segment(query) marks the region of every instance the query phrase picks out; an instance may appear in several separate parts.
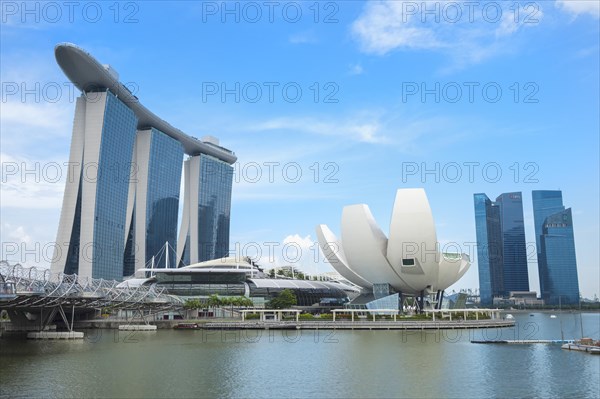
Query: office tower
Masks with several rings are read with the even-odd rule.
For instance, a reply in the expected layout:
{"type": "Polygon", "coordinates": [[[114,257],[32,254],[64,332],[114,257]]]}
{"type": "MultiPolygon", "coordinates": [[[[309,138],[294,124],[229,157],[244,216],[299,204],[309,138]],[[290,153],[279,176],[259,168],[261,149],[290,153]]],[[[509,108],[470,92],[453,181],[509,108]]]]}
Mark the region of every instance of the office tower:
{"type": "Polygon", "coordinates": [[[485,194],[474,194],[477,246],[480,298],[481,304],[491,305],[494,297],[502,296],[504,292],[502,258],[502,248],[501,244],[499,207],[492,202],[485,194]]]}
{"type": "Polygon", "coordinates": [[[500,194],[493,203],[485,194],[474,194],[474,199],[480,287],[480,299],[482,303],[488,305],[492,303],[495,296],[506,296],[512,291],[529,291],[526,247],[523,216],[522,197],[520,192],[500,194]]]}
{"type": "Polygon", "coordinates": [[[499,207],[501,234],[504,289],[505,295],[512,291],[529,291],[526,244],[524,226],[523,207],[522,196],[520,192],[502,194],[495,200],[499,207]]]}
{"type": "Polygon", "coordinates": [[[579,302],[579,289],[571,209],[565,209],[562,200],[562,192],[557,190],[534,190],[532,194],[538,263],[541,295],[546,304],[552,305],[567,304],[575,304],[579,302]]]}

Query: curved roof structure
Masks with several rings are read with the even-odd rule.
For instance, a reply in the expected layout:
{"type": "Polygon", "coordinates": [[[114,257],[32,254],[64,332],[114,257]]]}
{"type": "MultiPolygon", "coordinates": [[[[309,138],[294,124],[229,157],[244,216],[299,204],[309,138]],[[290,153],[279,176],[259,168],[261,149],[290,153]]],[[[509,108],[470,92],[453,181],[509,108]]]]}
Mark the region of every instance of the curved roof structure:
{"type": "Polygon", "coordinates": [[[340,243],[326,225],[317,225],[317,235],[321,249],[333,268],[340,274],[351,282],[367,290],[376,284],[388,284],[403,294],[418,295],[421,291],[432,292],[446,289],[463,276],[470,266],[470,260],[467,254],[440,253],[433,218],[427,197],[423,189],[399,189],[396,195],[390,226],[389,240],[375,221],[367,205],[362,204],[346,206],[343,210],[341,227],[342,239],[340,243]]]}
{"type": "Polygon", "coordinates": [[[147,109],[129,89],[119,81],[115,72],[99,63],[94,57],[80,47],[70,43],[60,43],[55,48],[55,56],[58,64],[65,74],[78,89],[85,93],[102,90],[108,90],[114,94],[133,111],[138,119],[138,129],[141,130],[153,127],[179,141],[183,146],[185,153],[192,156],[202,154],[206,154],[231,164],[238,160],[233,152],[213,144],[201,141],[189,135],[174,127],[147,109]]]}
{"type": "Polygon", "coordinates": [[[252,278],[248,280],[253,283],[258,288],[270,288],[293,289],[340,289],[346,291],[356,291],[353,287],[340,283],[323,282],[307,280],[285,279],[280,279],[252,278]]]}
{"type": "Polygon", "coordinates": [[[203,269],[252,269],[255,267],[244,258],[239,258],[235,256],[228,257],[222,258],[205,261],[193,264],[176,269],[178,270],[203,269]]]}

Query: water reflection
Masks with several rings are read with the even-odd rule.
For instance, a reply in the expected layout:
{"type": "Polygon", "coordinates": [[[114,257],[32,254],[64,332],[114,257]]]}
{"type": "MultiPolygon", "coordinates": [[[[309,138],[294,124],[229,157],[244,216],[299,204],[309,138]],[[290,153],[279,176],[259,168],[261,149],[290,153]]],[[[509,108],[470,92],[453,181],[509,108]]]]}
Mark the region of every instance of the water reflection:
{"type": "MultiPolygon", "coordinates": [[[[559,339],[561,319],[565,338],[578,338],[581,334],[579,314],[560,314],[555,320],[542,312],[533,315],[515,314],[517,325],[510,329],[474,330],[449,330],[440,332],[364,331],[185,331],[160,330],[152,333],[86,330],[86,339],[78,342],[5,339],[0,340],[0,395],[8,397],[260,397],[443,397],[524,396],[599,397],[600,356],[564,351],[557,345],[478,345],[469,343],[473,339],[559,339]]],[[[598,338],[600,327],[600,314],[583,314],[584,334],[598,338]]]]}

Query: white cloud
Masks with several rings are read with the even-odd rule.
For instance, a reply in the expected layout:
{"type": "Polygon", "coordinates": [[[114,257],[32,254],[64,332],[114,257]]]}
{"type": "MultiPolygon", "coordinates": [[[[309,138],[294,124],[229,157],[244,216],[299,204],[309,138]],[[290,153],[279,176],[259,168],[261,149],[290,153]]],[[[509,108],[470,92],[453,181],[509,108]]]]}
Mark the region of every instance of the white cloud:
{"type": "Polygon", "coordinates": [[[3,213],[7,208],[34,209],[56,209],[61,207],[67,170],[64,162],[53,160],[49,161],[39,160],[35,161],[24,157],[18,157],[2,153],[0,156],[2,160],[2,167],[0,191],[0,195],[3,213]]]}
{"type": "Polygon", "coordinates": [[[375,144],[385,144],[390,140],[382,134],[381,124],[377,116],[369,115],[360,115],[348,120],[343,120],[323,119],[312,117],[284,117],[274,118],[257,124],[253,126],[253,130],[294,130],[312,134],[327,136],[342,136],[348,139],[359,142],[375,144]]]}
{"type": "Polygon", "coordinates": [[[276,256],[275,267],[287,266],[291,265],[304,272],[312,275],[321,273],[325,271],[330,271],[330,268],[324,259],[317,242],[314,241],[310,235],[303,236],[296,233],[287,236],[283,239],[281,249],[277,254],[282,256],[276,256]]]}
{"type": "MultiPolygon", "coordinates": [[[[7,236],[9,239],[18,244],[23,243],[28,245],[32,245],[32,239],[30,235],[26,232],[24,226],[20,225],[21,226],[13,226],[5,222],[2,227],[3,232],[3,236],[7,236]]],[[[5,242],[7,240],[2,240],[5,242]]]]}
{"type": "Polygon", "coordinates": [[[2,115],[3,135],[8,134],[22,134],[24,128],[29,131],[37,131],[45,136],[69,137],[71,132],[70,126],[72,119],[72,106],[63,104],[43,102],[33,103],[11,101],[3,102],[2,109],[2,115]],[[17,133],[10,130],[16,130],[22,133],[17,133]]]}
{"type": "Polygon", "coordinates": [[[349,74],[352,75],[361,75],[364,71],[363,67],[359,64],[351,64],[349,68],[349,74]]]}
{"type": "Polygon", "coordinates": [[[460,10],[447,8],[443,1],[426,1],[422,2],[385,0],[368,2],[362,13],[354,22],[351,29],[364,52],[383,56],[395,50],[422,50],[442,52],[454,60],[456,67],[477,63],[508,50],[510,46],[507,38],[524,26],[537,26],[542,15],[541,9],[534,10],[537,23],[525,22],[525,18],[514,18],[514,11],[510,10],[511,4],[495,3],[501,10],[497,11],[498,19],[491,10],[488,14],[482,13],[482,5],[477,5],[472,13],[461,3],[455,3],[460,10]],[[426,13],[425,10],[435,10],[433,14],[426,13]]]}
{"type": "Polygon", "coordinates": [[[53,149],[59,150],[61,156],[67,152],[72,128],[74,104],[79,92],[74,86],[63,78],[58,78],[58,68],[49,68],[47,61],[41,61],[37,54],[25,58],[21,54],[9,60],[10,65],[4,65],[1,71],[2,85],[2,92],[0,120],[2,151],[6,153],[27,153],[31,157],[42,152],[46,158],[53,149]],[[33,147],[30,143],[37,143],[33,147]]]}
{"type": "Polygon", "coordinates": [[[568,13],[572,14],[576,16],[583,14],[588,14],[597,18],[600,18],[600,1],[596,0],[556,0],[556,6],[562,10],[568,13]]]}
{"type": "Polygon", "coordinates": [[[382,55],[396,48],[402,47],[415,48],[433,48],[440,47],[441,43],[436,39],[433,30],[425,27],[421,27],[411,26],[407,21],[411,18],[405,15],[403,8],[407,2],[401,1],[377,1],[368,3],[362,15],[353,23],[352,28],[354,34],[358,36],[363,49],[367,52],[382,55]]]}

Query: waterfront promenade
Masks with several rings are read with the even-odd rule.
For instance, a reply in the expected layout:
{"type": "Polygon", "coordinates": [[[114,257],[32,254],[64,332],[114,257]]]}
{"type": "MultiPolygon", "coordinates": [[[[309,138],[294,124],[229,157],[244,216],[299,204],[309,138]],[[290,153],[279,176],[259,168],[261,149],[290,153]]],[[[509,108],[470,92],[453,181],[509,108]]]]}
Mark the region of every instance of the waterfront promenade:
{"type": "MultiPolygon", "coordinates": [[[[172,329],[182,323],[190,323],[197,324],[199,329],[213,330],[218,329],[228,330],[249,329],[277,329],[324,330],[329,329],[334,330],[429,330],[452,329],[470,329],[493,328],[512,327],[516,324],[514,320],[493,319],[483,320],[435,320],[400,320],[396,321],[388,320],[358,320],[354,321],[346,320],[339,320],[333,321],[329,320],[271,321],[249,320],[243,321],[231,318],[219,319],[213,318],[209,319],[171,320],[162,320],[152,321],[151,325],[156,325],[158,329],[172,329]]],[[[75,329],[117,329],[122,325],[142,324],[138,321],[107,319],[75,321],[75,329]]]]}
{"type": "Polygon", "coordinates": [[[429,330],[452,329],[470,329],[512,327],[516,324],[514,320],[491,319],[493,320],[454,320],[440,321],[426,320],[388,321],[384,320],[378,321],[363,320],[357,321],[267,321],[209,322],[202,325],[202,329],[305,329],[309,330],[322,329],[357,330],[429,330]]]}

